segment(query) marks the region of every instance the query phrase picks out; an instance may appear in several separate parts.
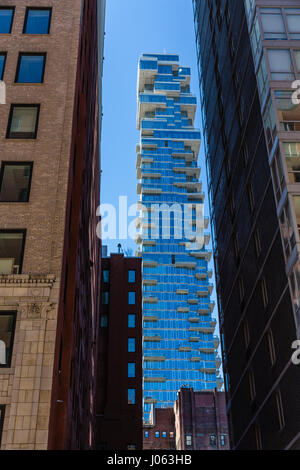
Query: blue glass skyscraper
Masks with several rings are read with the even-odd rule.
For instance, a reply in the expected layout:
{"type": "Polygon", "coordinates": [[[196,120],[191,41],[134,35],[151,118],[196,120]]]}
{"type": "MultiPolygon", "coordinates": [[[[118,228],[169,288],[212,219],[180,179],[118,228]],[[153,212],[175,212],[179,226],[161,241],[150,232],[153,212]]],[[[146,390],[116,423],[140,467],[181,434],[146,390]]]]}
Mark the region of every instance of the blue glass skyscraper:
{"type": "Polygon", "coordinates": [[[178,55],[156,54],[145,54],[139,59],[138,82],[138,103],[137,124],[140,131],[140,142],[137,146],[137,170],[140,217],[137,224],[139,229],[137,241],[141,246],[143,277],[143,366],[144,420],[148,422],[152,407],[173,407],[180,386],[189,386],[196,390],[208,390],[220,387],[222,382],[216,371],[219,366],[219,359],[217,355],[218,339],[214,334],[216,322],[212,315],[214,304],[210,298],[212,287],[208,265],[211,254],[205,247],[210,238],[203,230],[208,227],[208,219],[203,217],[204,196],[199,178],[200,172],[197,163],[200,146],[200,131],[193,128],[196,109],[196,99],[190,92],[190,69],[179,65],[178,55]]]}

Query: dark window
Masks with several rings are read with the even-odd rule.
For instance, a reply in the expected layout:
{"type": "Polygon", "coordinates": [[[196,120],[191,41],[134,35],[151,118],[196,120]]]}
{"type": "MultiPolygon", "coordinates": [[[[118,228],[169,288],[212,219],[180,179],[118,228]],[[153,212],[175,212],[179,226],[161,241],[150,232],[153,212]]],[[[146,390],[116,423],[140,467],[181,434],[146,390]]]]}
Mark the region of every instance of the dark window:
{"type": "Polygon", "coordinates": [[[3,80],[5,65],[6,60],[6,56],[7,54],[3,52],[3,54],[1,51],[0,56],[0,80],[3,80]]]}
{"type": "Polygon", "coordinates": [[[16,312],[6,311],[8,312],[0,311],[0,367],[10,367],[11,363],[12,352],[14,339],[15,326],[16,316],[16,312]]]}
{"type": "Polygon", "coordinates": [[[102,273],[102,279],[104,283],[109,283],[109,274],[110,274],[109,270],[103,270],[102,273]]]}
{"type": "Polygon", "coordinates": [[[135,389],[128,389],[128,404],[133,405],[131,404],[135,404],[136,400],[135,402],[135,389]]]}
{"type": "Polygon", "coordinates": [[[12,25],[14,13],[14,7],[12,8],[0,7],[0,34],[10,34],[12,29],[12,25]]]}
{"type": "Polygon", "coordinates": [[[108,305],[109,301],[109,292],[107,291],[103,292],[102,293],[102,305],[108,305]]]}
{"type": "Polygon", "coordinates": [[[267,334],[268,340],[269,351],[271,363],[272,367],[275,364],[276,360],[276,355],[274,341],[273,333],[271,329],[270,329],[267,334]]]}
{"type": "Polygon", "coordinates": [[[108,325],[108,316],[106,315],[101,315],[100,320],[100,327],[102,328],[106,328],[108,325]]]}
{"type": "Polygon", "coordinates": [[[135,338],[128,338],[128,352],[136,352],[136,342],[135,338]]]}
{"type": "Polygon", "coordinates": [[[220,443],[223,448],[226,444],[226,435],[222,434],[220,437],[220,443]]]}
{"type": "Polygon", "coordinates": [[[29,198],[30,189],[32,172],[32,163],[4,162],[2,165],[0,173],[0,202],[28,202],[29,198]]]}
{"type": "Polygon", "coordinates": [[[253,401],[256,395],[256,391],[254,375],[252,370],[250,370],[248,378],[249,378],[249,383],[250,397],[252,401],[253,401]]]}
{"type": "Polygon", "coordinates": [[[16,104],[12,104],[11,107],[6,138],[17,139],[35,139],[37,135],[38,124],[40,105],[16,104]]]}
{"type": "Polygon", "coordinates": [[[0,230],[0,274],[20,274],[22,271],[22,267],[24,248],[26,232],[25,230],[0,230]]]}
{"type": "Polygon", "coordinates": [[[27,8],[26,13],[24,26],[23,33],[26,34],[49,34],[52,10],[51,8],[27,8]]]}
{"type": "Polygon", "coordinates": [[[276,401],[277,409],[279,424],[279,429],[282,430],[285,426],[285,421],[283,407],[282,403],[282,399],[280,390],[277,390],[276,395],[276,401]]]}
{"type": "Polygon", "coordinates": [[[264,278],[260,281],[262,297],[264,307],[266,308],[268,303],[268,298],[266,282],[264,278]]]}
{"type": "Polygon", "coordinates": [[[250,338],[249,325],[247,320],[245,320],[243,325],[244,335],[245,345],[246,349],[247,349],[250,343],[250,338]]]}
{"type": "Polygon", "coordinates": [[[131,305],[135,305],[136,301],[136,293],[134,292],[128,292],[128,304],[131,305]]]}
{"type": "Polygon", "coordinates": [[[46,53],[20,53],[19,56],[16,76],[15,81],[17,83],[43,83],[46,58],[46,53]]]}
{"type": "Polygon", "coordinates": [[[128,363],[128,377],[131,378],[135,378],[136,374],[135,373],[135,363],[128,363]]]}
{"type": "Polygon", "coordinates": [[[210,435],[210,446],[211,446],[215,447],[217,443],[216,438],[216,436],[214,435],[210,435]]]}
{"type": "Polygon", "coordinates": [[[262,444],[261,433],[260,426],[256,424],[255,426],[255,430],[256,444],[257,450],[262,450],[262,444]]]}
{"type": "Polygon", "coordinates": [[[0,405],[0,445],[1,447],[1,442],[3,426],[5,413],[5,405],[0,405]]]}
{"type": "Polygon", "coordinates": [[[135,314],[128,314],[128,327],[131,328],[135,328],[136,326],[136,318],[135,314]]]}
{"type": "Polygon", "coordinates": [[[135,283],[136,281],[136,274],[135,270],[129,270],[128,273],[128,282],[131,283],[135,283]]]}
{"type": "Polygon", "coordinates": [[[261,251],[261,247],[259,233],[258,229],[256,229],[253,234],[254,240],[255,250],[257,258],[260,256],[261,251]]]}

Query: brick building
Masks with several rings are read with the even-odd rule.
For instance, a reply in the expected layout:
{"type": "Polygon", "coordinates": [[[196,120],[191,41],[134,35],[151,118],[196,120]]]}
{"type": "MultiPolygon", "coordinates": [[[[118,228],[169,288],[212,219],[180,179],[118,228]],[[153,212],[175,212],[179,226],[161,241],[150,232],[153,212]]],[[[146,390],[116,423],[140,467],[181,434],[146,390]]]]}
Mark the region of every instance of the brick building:
{"type": "Polygon", "coordinates": [[[99,203],[100,170],[99,165],[99,134],[101,110],[101,83],[104,29],[104,2],[93,0],[36,0],[33,8],[27,0],[0,0],[0,70],[0,77],[6,85],[6,104],[1,104],[0,121],[1,142],[0,159],[1,170],[0,176],[0,449],[87,449],[93,447],[95,380],[100,277],[99,272],[100,242],[96,236],[96,209],[99,203]]]}
{"type": "Polygon", "coordinates": [[[102,300],[100,324],[99,353],[98,361],[99,367],[98,373],[97,408],[97,448],[111,450],[142,449],[142,303],[141,272],[141,258],[126,257],[122,254],[112,254],[111,257],[102,258],[102,300]]]}
{"type": "Polygon", "coordinates": [[[153,406],[150,421],[153,423],[144,427],[143,440],[143,449],[146,450],[176,450],[175,437],[175,419],[174,412],[173,408],[154,408],[153,406]]]}
{"type": "Polygon", "coordinates": [[[229,450],[229,440],[225,396],[224,392],[215,391],[199,392],[194,392],[193,389],[185,388],[181,388],[178,394],[178,398],[174,407],[175,418],[176,450],[229,450]]]}
{"type": "Polygon", "coordinates": [[[181,388],[178,393],[178,397],[173,408],[158,409],[152,408],[151,419],[151,424],[144,426],[143,445],[143,449],[194,450],[229,450],[229,442],[225,396],[224,392],[215,391],[197,392],[190,388],[181,388]]]}

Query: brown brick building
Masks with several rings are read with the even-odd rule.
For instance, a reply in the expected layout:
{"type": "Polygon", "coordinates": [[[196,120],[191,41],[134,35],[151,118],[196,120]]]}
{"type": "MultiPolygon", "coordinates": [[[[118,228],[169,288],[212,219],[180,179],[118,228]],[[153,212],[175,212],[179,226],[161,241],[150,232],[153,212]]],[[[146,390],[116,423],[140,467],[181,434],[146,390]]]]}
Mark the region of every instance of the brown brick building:
{"type": "Polygon", "coordinates": [[[44,449],[91,448],[94,443],[94,407],[100,277],[99,272],[100,242],[96,236],[96,209],[99,203],[100,170],[99,165],[99,140],[101,93],[99,86],[103,53],[104,2],[93,0],[37,0],[33,3],[25,0],[0,0],[0,76],[6,84],[6,104],[0,104],[0,380],[0,435],[1,449],[44,449]]]}
{"type": "Polygon", "coordinates": [[[142,298],[141,275],[141,258],[125,257],[121,254],[112,254],[111,257],[102,258],[102,300],[100,324],[98,385],[97,394],[97,448],[111,450],[142,449],[142,298]]]}
{"type": "Polygon", "coordinates": [[[157,450],[161,449],[192,450],[229,450],[229,440],[225,396],[224,392],[215,391],[199,392],[195,392],[189,388],[181,388],[178,393],[178,398],[174,405],[174,409],[170,408],[154,408],[152,414],[152,424],[144,427],[143,448],[148,449],[157,450]]]}

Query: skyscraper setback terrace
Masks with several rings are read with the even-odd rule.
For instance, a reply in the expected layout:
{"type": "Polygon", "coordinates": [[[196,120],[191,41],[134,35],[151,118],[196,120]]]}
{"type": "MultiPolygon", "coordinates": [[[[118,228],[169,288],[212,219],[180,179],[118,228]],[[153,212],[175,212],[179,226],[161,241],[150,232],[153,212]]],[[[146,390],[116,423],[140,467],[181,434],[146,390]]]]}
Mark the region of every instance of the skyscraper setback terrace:
{"type": "MultiPolygon", "coordinates": [[[[217,374],[217,356],[218,338],[214,334],[216,322],[212,315],[214,304],[209,297],[213,287],[209,280],[211,272],[207,269],[211,254],[205,247],[210,235],[204,233],[201,242],[194,233],[187,236],[186,231],[180,240],[175,236],[178,228],[182,228],[183,220],[178,213],[188,204],[190,211],[190,228],[197,226],[199,208],[204,203],[204,194],[199,180],[200,170],[197,165],[200,142],[200,132],[194,128],[196,99],[190,92],[191,70],[180,66],[178,56],[165,54],[144,54],[139,60],[137,125],[140,132],[140,142],[137,146],[137,170],[140,218],[137,224],[140,230],[136,241],[142,245],[138,255],[142,257],[143,285],[143,332],[144,414],[145,422],[149,422],[151,409],[153,414],[153,407],[172,407],[177,397],[177,391],[185,384],[197,390],[210,390],[221,386],[222,380],[217,374]],[[159,205],[161,212],[156,218],[152,216],[159,205]],[[167,211],[175,203],[178,210],[167,211]],[[167,236],[164,227],[169,229],[167,236]]],[[[204,219],[199,228],[201,233],[208,226],[208,219],[204,219]]]]}

